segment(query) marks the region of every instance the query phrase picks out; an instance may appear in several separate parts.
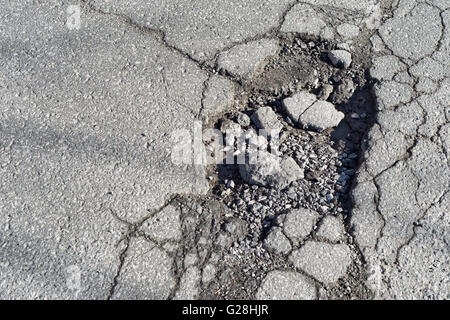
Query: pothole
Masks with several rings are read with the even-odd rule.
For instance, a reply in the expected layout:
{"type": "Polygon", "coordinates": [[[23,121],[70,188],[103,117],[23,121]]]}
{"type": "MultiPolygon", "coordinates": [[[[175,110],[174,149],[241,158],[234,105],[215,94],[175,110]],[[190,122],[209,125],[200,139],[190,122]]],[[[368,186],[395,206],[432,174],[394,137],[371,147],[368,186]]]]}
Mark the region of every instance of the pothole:
{"type": "MultiPolygon", "coordinates": [[[[300,273],[305,272],[294,265],[288,258],[292,251],[301,247],[306,241],[331,242],[324,238],[320,229],[325,217],[334,217],[344,228],[342,237],[334,242],[344,244],[350,248],[352,261],[345,275],[336,282],[328,285],[304,273],[312,279],[321,298],[368,298],[372,294],[364,285],[366,275],[361,254],[353,241],[349,221],[352,204],[349,194],[353,183],[353,177],[360,163],[361,146],[366,134],[373,123],[375,107],[371,93],[371,83],[366,73],[370,63],[362,51],[353,53],[353,62],[349,68],[332,67],[327,53],[338,48],[336,44],[318,39],[295,35],[288,35],[280,39],[281,49],[278,55],[270,59],[258,76],[243,83],[237,95],[241,100],[238,108],[221,116],[214,124],[215,128],[224,130],[227,123],[238,124],[244,130],[258,129],[250,118],[256,110],[270,106],[282,125],[279,149],[281,155],[291,157],[304,172],[304,178],[295,180],[282,189],[246,183],[241,175],[237,164],[222,164],[211,169],[210,177],[214,184],[212,194],[228,207],[229,213],[221,220],[223,235],[219,232],[215,241],[227,242],[226,229],[235,222],[239,225],[241,237],[232,243],[227,244],[217,260],[215,277],[203,290],[201,298],[212,299],[250,299],[255,297],[255,293],[267,273],[273,270],[295,270],[300,273]],[[283,100],[300,92],[307,92],[315,95],[319,101],[328,101],[346,116],[337,127],[321,131],[305,129],[294,122],[283,107],[283,100]],[[268,235],[276,228],[283,229],[283,223],[279,220],[289,212],[300,208],[309,209],[318,214],[310,232],[294,242],[289,238],[290,249],[283,252],[271,249],[267,242],[268,235]]],[[[228,234],[234,233],[228,229],[228,234]]]]}

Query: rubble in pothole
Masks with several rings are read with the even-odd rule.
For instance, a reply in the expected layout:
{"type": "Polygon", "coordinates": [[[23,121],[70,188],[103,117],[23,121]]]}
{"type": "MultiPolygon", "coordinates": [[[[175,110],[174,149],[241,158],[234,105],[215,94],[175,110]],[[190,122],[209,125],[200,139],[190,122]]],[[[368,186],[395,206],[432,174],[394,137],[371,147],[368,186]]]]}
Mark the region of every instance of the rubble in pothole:
{"type": "MultiPolygon", "coordinates": [[[[253,165],[219,164],[211,174],[211,180],[215,182],[213,192],[230,209],[230,214],[246,224],[246,233],[242,240],[231,243],[216,266],[219,275],[204,295],[213,298],[252,298],[268,273],[275,270],[296,270],[296,258],[288,258],[294,253],[309,254],[304,244],[319,247],[326,256],[336,248],[341,260],[339,274],[332,274],[327,270],[317,270],[318,274],[309,274],[319,287],[322,297],[361,297],[371,295],[355,279],[364,276],[358,249],[353,243],[348,224],[348,216],[351,205],[348,194],[359,162],[359,154],[363,137],[372,124],[374,111],[370,88],[365,72],[369,63],[356,55],[352,57],[351,65],[338,63],[335,68],[328,53],[339,48],[334,44],[309,38],[288,36],[280,41],[281,48],[278,55],[269,59],[260,73],[242,84],[241,91],[236,94],[242,99],[239,108],[222,116],[215,124],[225,134],[227,129],[255,132],[259,129],[281,130],[278,155],[291,164],[277,176],[267,180],[257,176],[261,167],[266,171],[267,163],[253,165]],[[313,219],[307,223],[287,219],[298,210],[312,213],[313,219]],[[319,107],[318,116],[301,117],[315,105],[319,107]]],[[[288,277],[300,277],[294,274],[288,277]]]]}

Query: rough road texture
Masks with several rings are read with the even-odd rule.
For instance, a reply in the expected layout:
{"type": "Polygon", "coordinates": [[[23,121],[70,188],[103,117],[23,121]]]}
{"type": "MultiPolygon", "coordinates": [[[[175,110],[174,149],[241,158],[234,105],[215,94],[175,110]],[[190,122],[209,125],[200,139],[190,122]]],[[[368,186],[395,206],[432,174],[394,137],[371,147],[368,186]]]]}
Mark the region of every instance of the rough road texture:
{"type": "Polygon", "coordinates": [[[380,298],[413,299],[447,299],[449,294],[449,215],[450,203],[449,184],[450,180],[448,144],[450,140],[449,132],[450,100],[450,4],[440,1],[401,1],[395,4],[392,17],[385,21],[372,40],[380,44],[375,48],[371,75],[379,81],[374,89],[377,100],[377,116],[376,123],[369,133],[369,139],[365,153],[365,162],[359,171],[356,186],[352,194],[355,202],[352,219],[355,238],[369,264],[372,275],[369,279],[370,285],[380,298]]]}
{"type": "Polygon", "coordinates": [[[0,298],[5,299],[349,299],[353,298],[442,299],[449,298],[449,245],[450,47],[450,6],[446,0],[412,1],[342,0],[162,1],[45,1],[8,2],[2,6],[0,21],[0,298]],[[173,163],[173,132],[185,128],[184,138],[190,142],[198,120],[206,127],[253,130],[270,125],[281,129],[280,154],[291,162],[279,183],[256,183],[233,165],[205,166],[173,163]],[[70,28],[71,4],[80,10],[79,27],[70,28]],[[303,109],[295,98],[299,93],[310,95],[311,103],[303,109]],[[304,113],[313,103],[321,107],[304,113]]]}

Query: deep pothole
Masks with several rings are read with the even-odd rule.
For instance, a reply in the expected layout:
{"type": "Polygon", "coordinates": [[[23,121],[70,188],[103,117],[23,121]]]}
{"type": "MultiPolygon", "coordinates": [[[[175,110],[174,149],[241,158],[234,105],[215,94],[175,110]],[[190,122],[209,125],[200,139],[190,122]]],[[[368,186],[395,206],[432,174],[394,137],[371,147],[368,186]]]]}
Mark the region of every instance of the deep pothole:
{"type": "MultiPolygon", "coordinates": [[[[344,277],[335,284],[327,286],[315,281],[317,290],[322,298],[368,298],[372,294],[365,288],[363,279],[366,275],[360,252],[353,242],[349,221],[352,206],[350,195],[354,175],[360,163],[361,145],[367,132],[373,123],[375,107],[371,93],[371,83],[366,73],[369,67],[369,62],[363,53],[353,53],[353,64],[348,68],[333,67],[328,58],[328,52],[337,48],[336,44],[318,39],[291,35],[280,39],[281,49],[278,55],[271,58],[258,76],[247,82],[243,82],[238,95],[241,101],[237,109],[221,116],[213,125],[219,130],[228,122],[240,122],[243,130],[257,129],[247,118],[260,108],[269,106],[275,111],[283,126],[281,133],[279,150],[283,156],[290,156],[304,171],[304,178],[293,182],[283,190],[245,183],[241,176],[237,164],[225,164],[214,167],[210,177],[214,184],[212,193],[231,210],[226,220],[237,219],[244,227],[241,238],[228,246],[217,263],[217,276],[203,291],[202,298],[215,299],[244,299],[253,298],[257,289],[267,272],[277,269],[295,270],[285,254],[273,252],[264,243],[269,232],[279,225],[279,218],[292,209],[307,208],[320,214],[311,233],[293,246],[300,247],[305,241],[318,239],[323,241],[317,231],[326,216],[337,217],[345,227],[344,237],[339,241],[351,247],[353,261],[344,277]],[[302,91],[315,94],[319,99],[333,103],[337,109],[346,115],[337,127],[318,132],[302,129],[288,117],[282,106],[282,100],[302,91]]],[[[225,222],[221,228],[228,228],[225,222]]]]}

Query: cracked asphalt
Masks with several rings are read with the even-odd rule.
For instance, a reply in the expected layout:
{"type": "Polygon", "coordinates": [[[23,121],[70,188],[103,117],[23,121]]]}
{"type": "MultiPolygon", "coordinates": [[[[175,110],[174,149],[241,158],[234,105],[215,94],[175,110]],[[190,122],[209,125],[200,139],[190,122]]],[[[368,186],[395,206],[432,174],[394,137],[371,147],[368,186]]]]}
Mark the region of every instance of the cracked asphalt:
{"type": "Polygon", "coordinates": [[[446,0],[247,0],[197,1],[28,0],[2,3],[0,26],[0,299],[449,299],[450,197],[450,3],[446,0]],[[270,157],[254,165],[208,165],[174,162],[174,132],[182,132],[181,139],[208,150],[208,140],[195,141],[195,133],[211,127],[227,135],[243,130],[280,129],[281,170],[275,175],[265,176],[270,157]]]}

